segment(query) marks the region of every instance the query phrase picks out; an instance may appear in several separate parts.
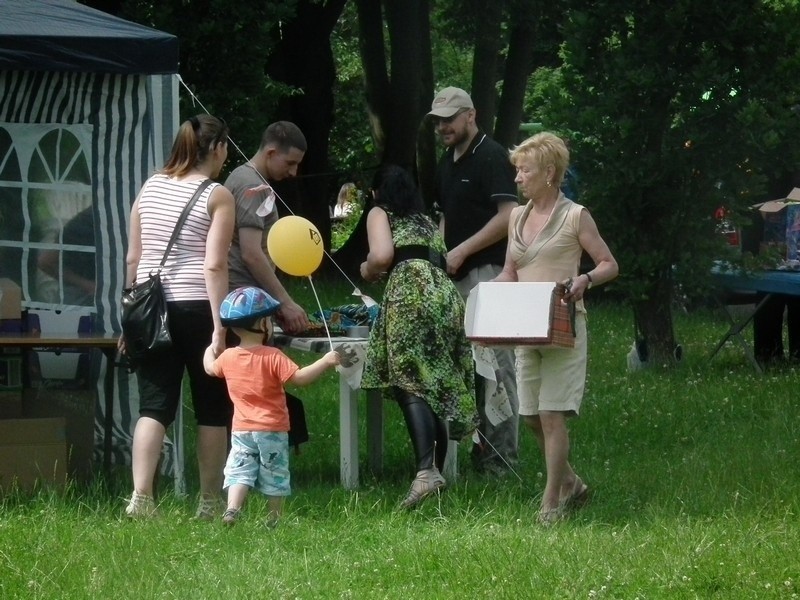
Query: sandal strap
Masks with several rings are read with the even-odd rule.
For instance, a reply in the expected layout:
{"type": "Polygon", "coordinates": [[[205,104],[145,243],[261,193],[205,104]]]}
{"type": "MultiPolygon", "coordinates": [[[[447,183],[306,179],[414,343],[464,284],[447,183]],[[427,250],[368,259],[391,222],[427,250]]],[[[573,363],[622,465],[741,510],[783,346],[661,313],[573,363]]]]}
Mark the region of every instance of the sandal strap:
{"type": "Polygon", "coordinates": [[[412,508],[416,506],[427,497],[438,492],[445,487],[446,483],[444,479],[438,471],[432,471],[416,477],[411,486],[406,496],[401,503],[401,508],[412,508]]]}

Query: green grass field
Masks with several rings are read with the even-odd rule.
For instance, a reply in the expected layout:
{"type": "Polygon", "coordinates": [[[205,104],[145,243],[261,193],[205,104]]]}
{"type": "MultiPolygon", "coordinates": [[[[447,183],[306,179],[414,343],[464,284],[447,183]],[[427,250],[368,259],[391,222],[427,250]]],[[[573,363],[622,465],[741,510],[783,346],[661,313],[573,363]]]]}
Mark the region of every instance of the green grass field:
{"type": "MultiPolygon", "coordinates": [[[[361,489],[347,492],[338,485],[338,388],[335,373],[296,393],[304,399],[312,439],[292,461],[293,489],[281,526],[271,531],[262,526],[266,502],[252,494],[242,522],[232,529],[191,520],[197,499],[174,496],[168,480],[162,481],[162,517],[150,522],[132,522],[122,516],[130,479],[124,468],[109,489],[101,482],[61,494],[43,491],[31,497],[10,496],[0,502],[0,598],[397,598],[796,598],[800,592],[800,470],[799,367],[785,365],[760,377],[731,343],[710,364],[706,357],[725,329],[721,315],[709,312],[675,316],[677,333],[686,355],[678,370],[627,373],[625,358],[631,344],[632,326],[629,310],[609,305],[589,305],[590,367],[582,417],[572,422],[572,463],[594,491],[592,502],[567,521],[545,530],[536,524],[537,502],[543,487],[543,465],[530,434],[523,432],[519,476],[498,480],[479,477],[469,470],[468,443],[460,446],[460,478],[412,514],[394,510],[413,476],[412,454],[398,408],[387,404],[385,469],[380,475],[362,471],[361,489]]],[[[347,291],[320,290],[323,307],[351,302],[347,291]]],[[[317,304],[307,290],[295,292],[306,307],[317,304]]],[[[196,473],[188,464],[190,493],[196,492],[196,473]]],[[[314,357],[296,354],[302,363],[314,357]]],[[[366,464],[362,432],[362,466],[366,464]]]]}

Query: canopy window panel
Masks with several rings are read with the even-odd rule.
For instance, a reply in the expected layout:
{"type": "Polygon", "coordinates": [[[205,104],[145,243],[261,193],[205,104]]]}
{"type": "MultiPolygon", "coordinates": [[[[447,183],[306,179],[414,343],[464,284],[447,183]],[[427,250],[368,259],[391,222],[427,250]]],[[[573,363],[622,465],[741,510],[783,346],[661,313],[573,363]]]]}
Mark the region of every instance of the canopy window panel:
{"type": "Polygon", "coordinates": [[[0,262],[5,276],[20,282],[28,308],[41,308],[53,305],[64,306],[94,306],[96,275],[96,247],[92,204],[91,145],[91,125],[81,125],[0,123],[0,262]]]}

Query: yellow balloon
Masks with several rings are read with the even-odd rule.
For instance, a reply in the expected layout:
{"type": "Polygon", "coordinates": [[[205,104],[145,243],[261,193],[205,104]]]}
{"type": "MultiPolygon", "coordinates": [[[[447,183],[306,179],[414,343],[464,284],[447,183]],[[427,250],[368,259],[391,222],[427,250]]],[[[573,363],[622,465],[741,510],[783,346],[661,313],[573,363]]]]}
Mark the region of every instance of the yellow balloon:
{"type": "Polygon", "coordinates": [[[289,275],[300,276],[310,275],[320,266],[323,255],[323,243],[320,233],[312,222],[302,217],[292,215],[280,218],[270,229],[267,240],[267,249],[270,257],[277,267],[289,275]]]}

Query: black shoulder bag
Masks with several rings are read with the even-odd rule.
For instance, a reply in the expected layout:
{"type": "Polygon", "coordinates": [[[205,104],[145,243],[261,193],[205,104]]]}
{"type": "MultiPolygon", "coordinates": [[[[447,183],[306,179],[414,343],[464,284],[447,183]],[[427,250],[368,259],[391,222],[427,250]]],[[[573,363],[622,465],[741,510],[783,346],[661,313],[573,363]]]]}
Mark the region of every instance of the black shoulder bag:
{"type": "Polygon", "coordinates": [[[184,208],[176,223],[174,230],[165,250],[164,255],[157,269],[151,272],[147,280],[140,283],[134,283],[131,287],[123,289],[121,299],[121,323],[125,344],[125,351],[133,367],[149,353],[163,350],[170,347],[172,343],[168,323],[167,304],[160,275],[170,252],[190,211],[206,188],[212,183],[211,178],[201,182],[192,197],[184,208]]]}

